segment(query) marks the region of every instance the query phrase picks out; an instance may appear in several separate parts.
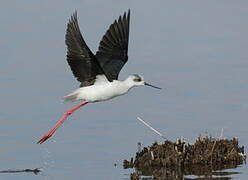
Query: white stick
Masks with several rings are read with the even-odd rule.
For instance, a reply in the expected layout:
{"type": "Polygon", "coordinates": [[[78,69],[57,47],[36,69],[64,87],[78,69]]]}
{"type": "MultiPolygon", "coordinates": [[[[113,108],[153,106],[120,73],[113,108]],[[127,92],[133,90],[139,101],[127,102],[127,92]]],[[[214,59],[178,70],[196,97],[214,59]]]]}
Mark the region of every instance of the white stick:
{"type": "Polygon", "coordinates": [[[153,131],[161,137],[165,139],[167,138],[161,133],[152,127],[139,117],[136,118],[140,121],[153,131]]]}

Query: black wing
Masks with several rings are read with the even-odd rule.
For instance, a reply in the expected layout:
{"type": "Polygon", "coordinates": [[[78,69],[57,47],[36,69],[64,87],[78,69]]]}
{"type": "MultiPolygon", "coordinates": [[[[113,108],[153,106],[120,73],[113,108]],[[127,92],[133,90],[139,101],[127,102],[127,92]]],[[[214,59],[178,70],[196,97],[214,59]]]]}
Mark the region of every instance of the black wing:
{"type": "Polygon", "coordinates": [[[66,37],[65,35],[66,40],[65,40],[67,47],[67,61],[74,75],[77,79],[77,80],[81,82],[81,87],[83,86],[87,86],[92,85],[95,81],[96,74],[97,75],[104,74],[104,73],[100,65],[95,56],[90,50],[86,44],[82,36],[78,25],[77,16],[77,12],[75,12],[71,17],[67,26],[66,37]]]}
{"type": "Polygon", "coordinates": [[[109,28],[103,37],[100,43],[96,56],[109,81],[116,80],[118,79],[118,75],[120,71],[128,59],[128,46],[129,36],[130,14],[130,9],[127,14],[127,16],[125,12],[122,17],[120,16],[118,20],[119,21],[115,20],[113,24],[111,24],[109,28]]]}

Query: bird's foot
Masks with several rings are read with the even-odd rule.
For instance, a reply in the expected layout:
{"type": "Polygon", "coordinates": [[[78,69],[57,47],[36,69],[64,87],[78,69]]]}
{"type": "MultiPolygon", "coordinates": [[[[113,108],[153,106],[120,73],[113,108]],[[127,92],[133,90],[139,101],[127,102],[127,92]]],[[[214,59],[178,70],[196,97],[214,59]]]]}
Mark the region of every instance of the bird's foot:
{"type": "Polygon", "coordinates": [[[43,136],[37,143],[37,144],[41,144],[51,137],[53,133],[49,132],[43,136]]]}

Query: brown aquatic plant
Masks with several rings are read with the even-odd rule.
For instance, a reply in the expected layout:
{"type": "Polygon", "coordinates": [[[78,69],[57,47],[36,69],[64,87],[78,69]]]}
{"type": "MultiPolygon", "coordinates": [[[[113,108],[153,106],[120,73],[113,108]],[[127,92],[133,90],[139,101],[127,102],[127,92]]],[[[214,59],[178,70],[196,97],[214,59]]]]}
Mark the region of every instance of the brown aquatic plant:
{"type": "MultiPolygon", "coordinates": [[[[243,146],[240,147],[237,138],[227,139],[221,138],[222,134],[219,138],[213,138],[210,136],[204,136],[206,137],[199,136],[194,144],[190,144],[183,139],[178,139],[174,142],[168,140],[161,144],[155,142],[152,146],[148,147],[144,147],[141,151],[136,153],[135,159],[130,161],[124,160],[124,168],[135,168],[139,174],[152,176],[158,179],[159,175],[167,176],[177,174],[177,176],[192,175],[212,175],[214,171],[219,170],[230,168],[235,168],[239,165],[244,163],[246,159],[243,146]]],[[[136,175],[131,175],[134,177],[136,175]]]]}

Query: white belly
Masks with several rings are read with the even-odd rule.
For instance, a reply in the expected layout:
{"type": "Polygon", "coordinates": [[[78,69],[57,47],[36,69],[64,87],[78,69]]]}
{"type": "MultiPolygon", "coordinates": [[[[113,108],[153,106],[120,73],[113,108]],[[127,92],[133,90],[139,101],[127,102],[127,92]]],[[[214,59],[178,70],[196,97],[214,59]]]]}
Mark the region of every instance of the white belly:
{"type": "Polygon", "coordinates": [[[118,83],[108,83],[110,84],[96,85],[85,87],[80,88],[75,91],[77,94],[77,99],[75,100],[84,100],[90,102],[94,102],[103,101],[125,94],[128,90],[129,89],[122,85],[121,85],[118,83]]]}

